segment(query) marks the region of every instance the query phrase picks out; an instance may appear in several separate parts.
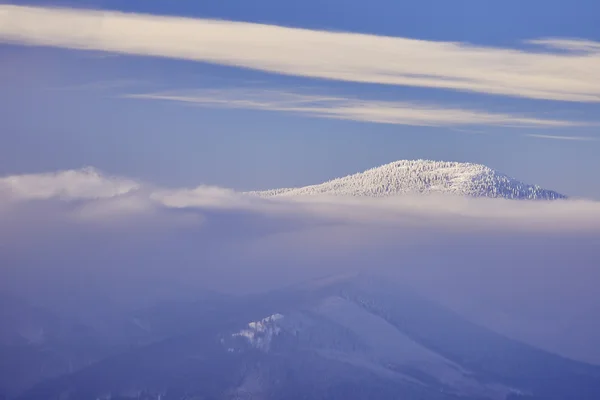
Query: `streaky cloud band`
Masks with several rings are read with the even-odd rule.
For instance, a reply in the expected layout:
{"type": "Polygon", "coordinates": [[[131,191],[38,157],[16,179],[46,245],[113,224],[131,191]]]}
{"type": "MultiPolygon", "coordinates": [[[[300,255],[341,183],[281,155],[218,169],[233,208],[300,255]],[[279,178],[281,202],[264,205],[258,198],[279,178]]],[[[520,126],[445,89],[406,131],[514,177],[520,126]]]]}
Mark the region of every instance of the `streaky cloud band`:
{"type": "Polygon", "coordinates": [[[126,98],[169,101],[208,107],[243,109],[296,113],[312,117],[327,118],[385,124],[438,127],[447,126],[494,126],[532,128],[546,128],[586,126],[590,123],[574,121],[538,118],[520,115],[490,112],[417,102],[386,101],[345,97],[340,96],[311,94],[279,90],[256,90],[223,89],[219,90],[205,90],[179,91],[125,95],[126,98]]]}
{"type": "Polygon", "coordinates": [[[2,5],[0,9],[0,42],[169,58],[204,62],[296,76],[356,82],[435,88],[538,99],[584,102],[600,102],[600,44],[592,41],[557,38],[530,40],[529,44],[542,47],[545,51],[536,51],[473,45],[465,43],[441,42],[364,34],[313,30],[252,23],[76,9],[2,5]]]}

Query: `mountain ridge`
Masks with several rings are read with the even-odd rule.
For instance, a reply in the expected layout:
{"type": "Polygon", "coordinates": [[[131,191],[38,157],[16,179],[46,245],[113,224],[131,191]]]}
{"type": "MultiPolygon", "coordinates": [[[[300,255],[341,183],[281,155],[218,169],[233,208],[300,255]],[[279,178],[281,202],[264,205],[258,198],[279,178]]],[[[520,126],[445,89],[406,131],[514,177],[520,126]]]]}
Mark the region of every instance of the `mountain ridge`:
{"type": "Polygon", "coordinates": [[[105,359],[69,374],[43,382],[22,394],[19,400],[80,399],[104,399],[183,400],[205,398],[323,399],[417,398],[425,400],[596,400],[600,391],[600,367],[567,359],[510,339],[470,321],[413,291],[399,282],[370,274],[359,274],[328,277],[305,283],[295,290],[286,289],[240,298],[203,316],[203,322],[194,329],[186,329],[164,340],[133,348],[129,351],[105,359]]]}

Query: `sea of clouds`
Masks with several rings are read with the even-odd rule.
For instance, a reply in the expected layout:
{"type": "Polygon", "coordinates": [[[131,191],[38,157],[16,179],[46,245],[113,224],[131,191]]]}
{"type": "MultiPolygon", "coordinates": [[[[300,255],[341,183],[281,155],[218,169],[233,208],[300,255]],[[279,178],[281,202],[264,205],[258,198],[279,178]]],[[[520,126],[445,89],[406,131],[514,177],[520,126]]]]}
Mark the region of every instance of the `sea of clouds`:
{"type": "Polygon", "coordinates": [[[92,169],[44,174],[12,176],[0,179],[0,291],[20,296],[36,304],[77,313],[89,313],[98,306],[127,311],[164,300],[191,299],[206,290],[240,294],[265,291],[332,274],[363,271],[384,275],[410,285],[425,295],[479,323],[510,336],[577,359],[600,363],[600,303],[597,289],[600,278],[600,201],[570,200],[547,202],[439,196],[406,196],[386,198],[306,197],[262,198],[217,187],[166,189],[124,178],[106,176],[92,169]]]}

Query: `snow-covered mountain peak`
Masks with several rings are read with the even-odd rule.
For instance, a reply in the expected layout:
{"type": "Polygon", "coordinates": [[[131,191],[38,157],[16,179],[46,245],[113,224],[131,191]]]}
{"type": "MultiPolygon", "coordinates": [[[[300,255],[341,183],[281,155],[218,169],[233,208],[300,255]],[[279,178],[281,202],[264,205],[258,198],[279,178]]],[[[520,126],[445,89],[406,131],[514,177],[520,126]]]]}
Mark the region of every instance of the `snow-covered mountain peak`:
{"type": "Polygon", "coordinates": [[[252,193],[263,197],[305,195],[341,195],[378,197],[417,193],[424,194],[445,193],[466,196],[517,199],[529,199],[550,200],[566,198],[565,196],[553,191],[543,189],[538,186],[526,184],[509,177],[486,166],[478,164],[424,160],[404,160],[391,163],[362,172],[329,181],[321,184],[298,188],[285,188],[252,193]]]}

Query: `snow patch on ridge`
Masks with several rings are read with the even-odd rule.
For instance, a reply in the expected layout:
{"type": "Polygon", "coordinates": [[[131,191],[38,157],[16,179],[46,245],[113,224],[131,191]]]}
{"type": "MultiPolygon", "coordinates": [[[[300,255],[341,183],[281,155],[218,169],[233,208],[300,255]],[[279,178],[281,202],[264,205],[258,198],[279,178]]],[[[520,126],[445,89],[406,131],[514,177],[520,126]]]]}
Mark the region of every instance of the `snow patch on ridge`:
{"type": "Polygon", "coordinates": [[[233,334],[233,337],[244,337],[250,345],[262,351],[269,351],[272,339],[281,332],[281,328],[277,325],[277,321],[282,319],[285,317],[280,314],[275,314],[258,321],[250,322],[247,328],[233,334]]]}

